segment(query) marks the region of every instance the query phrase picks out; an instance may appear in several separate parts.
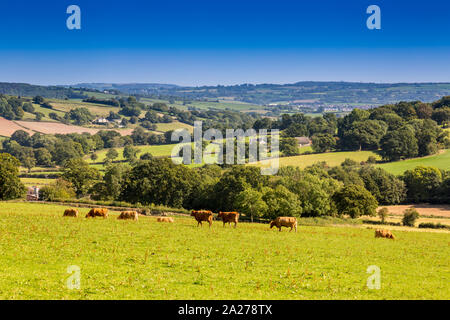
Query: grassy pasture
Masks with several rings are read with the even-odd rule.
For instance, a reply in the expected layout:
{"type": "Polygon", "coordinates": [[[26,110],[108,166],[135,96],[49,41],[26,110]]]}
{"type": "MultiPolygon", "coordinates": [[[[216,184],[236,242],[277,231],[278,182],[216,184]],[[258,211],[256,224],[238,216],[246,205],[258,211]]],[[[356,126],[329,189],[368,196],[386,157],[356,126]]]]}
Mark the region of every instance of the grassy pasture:
{"type": "Polygon", "coordinates": [[[24,115],[21,120],[26,121],[34,121],[36,117],[34,114],[26,112],[24,112],[24,115]]]}
{"type": "Polygon", "coordinates": [[[49,185],[55,182],[57,180],[55,179],[36,178],[20,178],[21,181],[27,186],[38,186],[43,187],[41,186],[49,185]]]}
{"type": "Polygon", "coordinates": [[[418,166],[431,166],[446,170],[450,170],[450,149],[447,149],[439,154],[431,156],[420,158],[410,159],[406,160],[387,163],[380,164],[376,165],[393,174],[400,175],[404,173],[405,171],[413,169],[418,166]]]}
{"type": "MultiPolygon", "coordinates": [[[[141,217],[138,222],[117,220],[115,212],[107,219],[62,218],[64,206],[1,202],[0,210],[0,299],[450,299],[448,234],[438,233],[396,231],[397,240],[375,239],[372,230],[354,227],[316,227],[300,226],[298,233],[271,231],[266,224],[241,223],[237,229],[223,228],[220,222],[215,221],[212,228],[197,228],[191,218],[176,217],[174,225],[157,223],[155,217],[141,217]],[[73,264],[81,268],[81,290],[69,290],[65,284],[69,276],[66,269],[73,264]],[[381,268],[381,289],[369,290],[366,285],[368,276],[366,270],[371,264],[381,268]]],[[[84,215],[88,209],[79,209],[84,215]]]]}
{"type": "MultiPolygon", "coordinates": [[[[31,173],[33,174],[34,173],[38,174],[47,173],[49,174],[58,172],[58,168],[54,167],[48,168],[50,167],[35,167],[31,169],[31,173]]],[[[20,167],[19,169],[20,173],[28,173],[28,169],[24,167],[20,167]]]]}
{"type": "Polygon", "coordinates": [[[262,108],[261,106],[242,102],[225,100],[221,100],[218,102],[213,101],[209,102],[201,102],[193,101],[192,104],[188,105],[189,106],[193,106],[200,109],[207,109],[211,108],[218,109],[229,109],[235,111],[261,110],[262,108]]]}
{"type": "MultiPolygon", "coordinates": [[[[100,99],[109,99],[116,98],[119,96],[100,92],[91,92],[83,91],[81,92],[90,97],[94,97],[100,99]]],[[[77,101],[82,102],[82,100],[80,99],[72,99],[69,101],[77,101]]],[[[79,93],[79,89],[74,91],[78,91],[79,93]]]]}
{"type": "Polygon", "coordinates": [[[61,173],[62,172],[57,169],[59,168],[50,168],[49,171],[42,172],[34,171],[33,171],[29,173],[27,169],[23,170],[20,171],[25,174],[30,175],[30,178],[35,178],[39,175],[56,175],[61,173]]]}
{"type": "MultiPolygon", "coordinates": [[[[283,157],[279,158],[279,162],[280,166],[294,166],[304,168],[313,164],[324,161],[330,166],[337,166],[341,164],[344,160],[348,158],[354,160],[358,162],[365,161],[371,156],[381,159],[379,155],[371,151],[354,151],[352,152],[335,152],[315,154],[310,154],[288,157],[283,157]]],[[[266,161],[262,161],[257,164],[259,166],[264,166],[266,163],[266,161]]]]}
{"type": "Polygon", "coordinates": [[[117,113],[121,108],[117,107],[100,104],[81,102],[70,100],[66,101],[62,100],[49,100],[54,109],[64,113],[68,112],[73,109],[81,107],[87,108],[93,114],[99,116],[105,116],[109,115],[109,112],[112,111],[117,113]]]}
{"type": "MultiPolygon", "coordinates": [[[[354,160],[358,162],[365,161],[371,156],[375,156],[378,161],[382,158],[376,153],[371,151],[353,151],[349,152],[335,152],[315,154],[310,154],[288,157],[280,157],[280,166],[295,166],[303,168],[314,164],[318,162],[325,161],[330,166],[338,166],[347,158],[354,160]]],[[[417,158],[400,161],[377,164],[376,166],[380,167],[393,174],[400,175],[407,170],[411,170],[418,166],[433,166],[439,168],[439,169],[450,170],[450,149],[447,149],[436,155],[421,158],[417,158]]],[[[311,147],[300,148],[301,153],[311,150],[311,147]]],[[[258,166],[266,165],[264,161],[257,163],[258,166]]]]}
{"type": "Polygon", "coordinates": [[[156,124],[156,131],[162,132],[166,132],[171,130],[182,129],[187,129],[191,134],[193,131],[193,126],[183,123],[176,121],[175,121],[171,123],[160,123],[156,124]]]}
{"type": "Polygon", "coordinates": [[[59,116],[64,118],[65,112],[63,112],[58,110],[45,108],[37,104],[33,104],[33,106],[35,110],[35,112],[39,112],[45,115],[45,117],[41,120],[44,121],[57,121],[52,119],[49,116],[50,113],[55,113],[59,116]]]}
{"type": "Polygon", "coordinates": [[[156,102],[160,102],[165,103],[170,106],[175,107],[182,110],[188,110],[189,107],[192,107],[204,110],[213,109],[229,109],[235,111],[261,110],[262,108],[261,106],[247,103],[238,101],[229,100],[209,101],[192,101],[191,103],[184,105],[182,100],[175,100],[173,104],[166,100],[155,99],[145,98],[141,98],[139,101],[148,105],[156,102]]]}
{"type": "MultiPolygon", "coordinates": [[[[177,145],[175,144],[169,144],[165,145],[156,145],[138,146],[135,147],[141,151],[138,155],[138,158],[142,155],[146,153],[151,153],[154,157],[170,156],[173,148],[177,145]]],[[[104,162],[106,158],[106,155],[109,149],[105,149],[97,152],[98,159],[94,161],[91,160],[89,155],[85,157],[85,160],[89,162],[104,162]]],[[[123,154],[124,146],[119,148],[115,148],[119,155],[118,158],[114,159],[116,161],[120,161],[125,160],[123,154]]]]}

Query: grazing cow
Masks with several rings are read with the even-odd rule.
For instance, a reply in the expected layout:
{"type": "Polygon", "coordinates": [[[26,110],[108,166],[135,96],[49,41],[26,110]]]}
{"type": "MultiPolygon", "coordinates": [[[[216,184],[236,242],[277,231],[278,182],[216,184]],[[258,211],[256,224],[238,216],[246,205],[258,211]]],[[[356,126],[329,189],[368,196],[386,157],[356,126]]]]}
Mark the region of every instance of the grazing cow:
{"type": "Polygon", "coordinates": [[[202,221],[205,221],[209,223],[209,227],[211,227],[212,224],[213,214],[211,211],[203,210],[199,211],[193,211],[191,212],[191,216],[194,216],[196,220],[198,223],[197,227],[200,225],[202,225],[202,221]]]}
{"type": "Polygon", "coordinates": [[[100,217],[107,218],[108,216],[108,209],[102,208],[92,208],[88,213],[86,216],[86,218],[93,217],[100,217]]]}
{"type": "Polygon", "coordinates": [[[281,233],[281,228],[284,227],[290,227],[290,233],[294,228],[296,233],[297,231],[297,219],[294,217],[277,217],[275,220],[271,221],[270,226],[271,229],[274,226],[276,226],[279,230],[281,233]]]}
{"type": "Polygon", "coordinates": [[[375,232],[375,237],[378,238],[378,237],[392,239],[393,239],[394,241],[395,237],[390,230],[378,229],[376,229],[375,232]]]}
{"type": "Polygon", "coordinates": [[[239,215],[241,215],[237,212],[222,212],[220,211],[218,215],[218,218],[222,218],[223,222],[223,224],[224,228],[226,223],[228,223],[230,227],[232,222],[233,224],[234,222],[234,227],[236,228],[239,218],[239,215]]]}
{"type": "Polygon", "coordinates": [[[78,210],[74,209],[66,209],[64,212],[63,216],[66,217],[78,217],[79,215],[78,210]]]}
{"type": "Polygon", "coordinates": [[[174,219],[171,217],[158,217],[157,220],[157,222],[163,222],[174,223],[174,219]]]}
{"type": "Polygon", "coordinates": [[[138,212],[134,211],[124,211],[119,215],[118,219],[125,220],[130,219],[128,220],[133,220],[137,221],[139,216],[138,212]]]}

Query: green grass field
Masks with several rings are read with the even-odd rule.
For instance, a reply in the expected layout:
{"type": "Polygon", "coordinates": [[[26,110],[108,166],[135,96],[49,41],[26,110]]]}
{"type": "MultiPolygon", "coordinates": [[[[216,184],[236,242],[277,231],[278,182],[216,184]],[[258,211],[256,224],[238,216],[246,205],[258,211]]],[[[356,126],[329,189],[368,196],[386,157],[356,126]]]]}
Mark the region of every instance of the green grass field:
{"type": "Polygon", "coordinates": [[[41,120],[44,121],[48,121],[52,122],[56,120],[51,119],[49,116],[50,113],[56,113],[58,116],[63,117],[64,117],[65,113],[66,112],[64,112],[57,110],[45,108],[37,104],[33,104],[33,106],[35,110],[35,112],[39,112],[45,115],[45,117],[41,120]]]}
{"type": "Polygon", "coordinates": [[[190,107],[192,107],[204,110],[213,109],[229,109],[235,111],[263,110],[263,106],[237,101],[229,100],[209,101],[193,101],[189,104],[184,105],[182,100],[175,100],[173,104],[166,100],[155,99],[145,98],[141,98],[139,101],[148,105],[157,102],[165,103],[171,107],[175,107],[182,110],[186,110],[190,107]]]}
{"type": "Polygon", "coordinates": [[[57,110],[63,113],[69,112],[70,110],[75,108],[84,107],[88,108],[91,113],[97,116],[107,116],[111,112],[119,112],[120,108],[118,107],[109,106],[100,104],[92,103],[81,102],[74,100],[70,100],[66,101],[64,100],[50,99],[49,102],[54,108],[54,110],[57,110]]]}
{"type": "MultiPolygon", "coordinates": [[[[57,168],[41,167],[35,167],[31,169],[31,174],[48,174],[57,173],[58,171],[58,169],[57,168]]],[[[28,169],[23,167],[20,167],[19,171],[21,172],[19,173],[28,173],[28,169]]]]}
{"type": "MultiPolygon", "coordinates": [[[[316,154],[311,154],[288,157],[283,157],[279,158],[279,163],[281,167],[286,166],[294,166],[302,168],[315,164],[315,163],[324,161],[330,166],[337,166],[341,164],[344,160],[348,158],[358,162],[365,161],[371,156],[381,159],[379,155],[371,151],[355,151],[353,152],[335,152],[316,154]]],[[[261,161],[257,165],[261,166],[265,165],[265,161],[261,161]]]]}
{"type": "Polygon", "coordinates": [[[396,175],[400,175],[406,171],[413,169],[418,166],[432,166],[441,169],[446,170],[450,170],[450,149],[448,149],[437,155],[427,157],[411,159],[401,161],[379,164],[377,166],[382,168],[391,173],[396,175]]]}
{"type": "MultiPolygon", "coordinates": [[[[90,92],[92,91],[86,92],[87,91],[82,91],[82,93],[83,93],[89,97],[94,97],[100,99],[108,99],[117,98],[118,96],[116,95],[108,94],[101,92],[90,92]]],[[[82,100],[80,99],[71,99],[71,101],[77,101],[82,102],[82,100]]],[[[79,92],[80,94],[80,90],[74,90],[75,92],[79,92]]]]}
{"type": "Polygon", "coordinates": [[[57,180],[55,179],[36,178],[20,178],[21,181],[27,186],[38,186],[43,187],[41,186],[49,185],[55,182],[57,180]]]}
{"type": "MultiPolygon", "coordinates": [[[[215,221],[212,228],[198,228],[192,218],[175,218],[175,224],[157,223],[155,217],[141,217],[138,222],[116,220],[117,213],[112,213],[108,219],[62,218],[64,206],[1,202],[0,207],[0,299],[450,299],[448,233],[435,233],[396,231],[397,240],[375,239],[372,230],[355,227],[314,227],[300,226],[298,233],[271,231],[266,224],[240,223],[237,229],[223,228],[220,222],[215,221]],[[381,268],[381,289],[368,289],[366,285],[369,275],[365,272],[371,264],[381,268]],[[69,290],[66,284],[69,276],[67,268],[74,265],[81,269],[81,290],[69,290]]],[[[88,209],[79,209],[84,215],[88,209]]]]}
{"type": "Polygon", "coordinates": [[[183,123],[176,121],[175,121],[171,123],[160,123],[156,124],[156,131],[162,132],[166,132],[171,130],[182,129],[187,129],[191,134],[193,131],[193,126],[183,123]]]}
{"type": "Polygon", "coordinates": [[[307,152],[312,152],[313,150],[311,146],[303,146],[305,147],[300,147],[299,149],[299,153],[302,154],[306,153],[307,152]]]}
{"type": "MultiPolygon", "coordinates": [[[[176,144],[169,144],[165,145],[161,145],[141,146],[135,146],[141,151],[137,156],[139,157],[146,153],[151,153],[154,157],[170,156],[173,148],[177,146],[176,144]]],[[[85,160],[91,163],[94,162],[105,162],[106,155],[109,149],[105,149],[97,152],[98,159],[94,161],[90,160],[90,156],[85,156],[85,160]]],[[[116,161],[120,161],[124,160],[123,153],[124,147],[119,148],[115,148],[119,154],[118,158],[114,159],[116,161]]]]}

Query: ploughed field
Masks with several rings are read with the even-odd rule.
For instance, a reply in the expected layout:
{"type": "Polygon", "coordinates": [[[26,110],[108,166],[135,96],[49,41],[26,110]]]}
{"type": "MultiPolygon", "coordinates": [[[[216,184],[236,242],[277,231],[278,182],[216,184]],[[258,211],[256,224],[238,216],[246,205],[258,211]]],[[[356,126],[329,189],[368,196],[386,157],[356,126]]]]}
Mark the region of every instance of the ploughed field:
{"type": "Polygon", "coordinates": [[[239,223],[237,229],[222,227],[221,221],[214,221],[211,230],[205,225],[198,229],[193,217],[175,217],[175,223],[156,223],[156,217],[141,216],[137,222],[117,220],[118,213],[112,212],[109,218],[84,219],[88,209],[80,208],[81,218],[62,218],[65,207],[54,205],[0,202],[0,299],[450,299],[450,253],[448,233],[394,231],[397,240],[375,238],[373,229],[362,227],[315,227],[299,225],[299,233],[289,232],[284,228],[281,233],[265,224],[239,223]],[[381,289],[368,289],[366,284],[369,276],[366,269],[374,264],[381,269],[381,289]],[[66,284],[69,277],[68,267],[74,265],[80,268],[80,289],[69,290],[66,284]]]}

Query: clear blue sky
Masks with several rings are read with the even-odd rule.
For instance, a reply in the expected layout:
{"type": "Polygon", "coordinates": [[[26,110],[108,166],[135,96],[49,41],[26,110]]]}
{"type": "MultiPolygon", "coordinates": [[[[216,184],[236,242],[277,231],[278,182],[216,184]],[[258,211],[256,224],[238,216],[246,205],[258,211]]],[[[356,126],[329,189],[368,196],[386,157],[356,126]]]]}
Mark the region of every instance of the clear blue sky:
{"type": "Polygon", "coordinates": [[[383,82],[450,82],[450,1],[444,0],[307,0],[189,0],[141,0],[114,1],[94,0],[41,0],[37,1],[1,0],[0,8],[0,81],[40,84],[72,84],[82,82],[137,82],[170,83],[184,85],[203,85],[253,83],[285,83],[305,80],[383,82]],[[66,8],[72,4],[80,5],[82,15],[82,30],[69,31],[66,27],[66,8]],[[375,3],[381,8],[382,30],[368,30],[366,26],[366,7],[375,3]]]}

